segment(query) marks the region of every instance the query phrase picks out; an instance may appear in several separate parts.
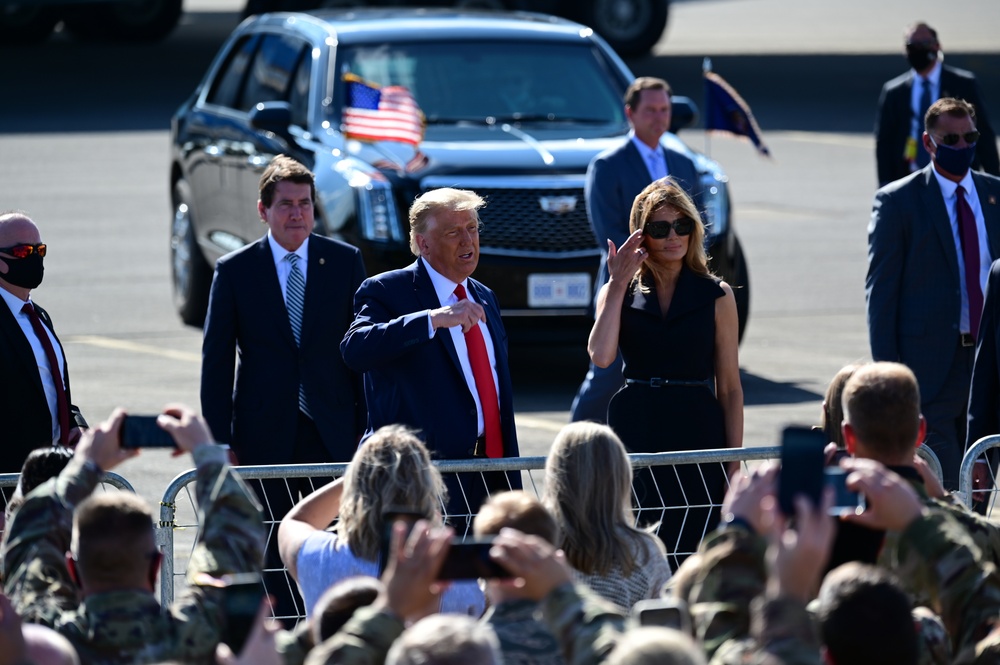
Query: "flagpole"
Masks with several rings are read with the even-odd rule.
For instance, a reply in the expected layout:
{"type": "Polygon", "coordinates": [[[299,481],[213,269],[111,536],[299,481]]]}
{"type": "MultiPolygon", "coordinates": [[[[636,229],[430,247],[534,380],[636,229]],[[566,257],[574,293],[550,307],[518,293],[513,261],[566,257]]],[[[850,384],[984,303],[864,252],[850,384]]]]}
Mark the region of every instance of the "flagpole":
{"type": "MultiPolygon", "coordinates": [[[[710,151],[710,141],[708,127],[708,118],[707,114],[710,109],[710,101],[709,97],[710,93],[708,85],[704,85],[705,95],[705,123],[704,139],[705,147],[704,151],[707,157],[711,158],[710,151]]],[[[703,83],[705,75],[712,70],[711,60],[708,56],[703,59],[703,83]]]]}

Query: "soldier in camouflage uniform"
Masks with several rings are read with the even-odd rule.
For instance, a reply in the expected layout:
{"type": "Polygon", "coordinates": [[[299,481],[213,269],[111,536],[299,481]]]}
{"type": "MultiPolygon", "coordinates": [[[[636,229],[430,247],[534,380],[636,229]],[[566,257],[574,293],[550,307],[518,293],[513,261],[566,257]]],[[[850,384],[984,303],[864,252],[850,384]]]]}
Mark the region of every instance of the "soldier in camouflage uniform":
{"type": "Polygon", "coordinates": [[[157,551],[149,508],[137,497],[120,491],[91,495],[105,472],[139,452],[121,448],[119,434],[125,412],[117,409],[108,421],[85,434],[66,469],[31,493],[14,518],[3,555],[5,590],[24,620],[50,626],[70,639],[85,664],[147,663],[174,660],[190,663],[212,662],[225,620],[221,587],[211,585],[212,579],[227,573],[259,572],[263,553],[264,533],[260,506],[227,464],[225,451],[214,444],[205,422],[186,407],[169,408],[158,421],[173,437],[179,450],[192,454],[197,470],[196,492],[201,530],[188,567],[189,588],[168,608],[159,606],[153,592],[161,555],[157,551]]]}

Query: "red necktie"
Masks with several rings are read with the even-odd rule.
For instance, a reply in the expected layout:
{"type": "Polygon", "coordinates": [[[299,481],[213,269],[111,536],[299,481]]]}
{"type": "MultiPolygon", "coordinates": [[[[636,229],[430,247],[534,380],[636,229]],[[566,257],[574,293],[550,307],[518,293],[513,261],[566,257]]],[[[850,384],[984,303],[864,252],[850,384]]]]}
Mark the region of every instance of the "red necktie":
{"type": "Polygon", "coordinates": [[[965,192],[963,186],[958,186],[956,190],[957,203],[956,208],[958,220],[959,234],[965,269],[965,279],[968,296],[970,332],[973,338],[977,338],[983,307],[983,297],[980,281],[980,260],[978,234],[975,216],[965,197],[965,192]]]}
{"type": "MultiPolygon", "coordinates": [[[[500,418],[498,398],[488,354],[483,335],[477,322],[464,334],[470,363],[483,412],[487,458],[503,458],[503,439],[500,418]]],[[[459,301],[468,297],[465,288],[459,283],[454,292],[459,301]]]]}
{"type": "Polygon", "coordinates": [[[66,445],[69,441],[70,420],[69,415],[69,407],[64,384],[62,379],[57,356],[44,325],[34,307],[30,302],[24,304],[21,311],[28,315],[35,333],[42,345],[50,366],[52,378],[56,388],[58,418],[60,427],[60,443],[66,445]]]}

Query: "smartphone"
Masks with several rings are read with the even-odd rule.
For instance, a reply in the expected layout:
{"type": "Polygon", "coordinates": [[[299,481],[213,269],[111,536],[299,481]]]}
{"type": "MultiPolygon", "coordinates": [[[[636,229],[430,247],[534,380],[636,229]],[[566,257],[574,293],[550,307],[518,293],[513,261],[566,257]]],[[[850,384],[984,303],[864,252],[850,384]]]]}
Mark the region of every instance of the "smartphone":
{"type": "Polygon", "coordinates": [[[672,598],[658,598],[639,601],[633,606],[631,614],[641,626],[657,626],[677,629],[690,635],[691,631],[690,616],[687,605],[683,600],[672,598]]]}
{"type": "Polygon", "coordinates": [[[226,620],[221,640],[230,647],[236,655],[240,653],[254,626],[258,612],[265,595],[265,590],[261,576],[256,573],[244,573],[223,576],[223,604],[226,620]]]}
{"type": "Polygon", "coordinates": [[[490,579],[505,579],[513,577],[504,567],[490,557],[489,553],[493,545],[493,537],[467,539],[463,541],[453,541],[437,577],[440,580],[469,580],[481,578],[490,579]]]}
{"type": "Polygon", "coordinates": [[[795,515],[794,498],[798,495],[806,495],[815,506],[819,506],[824,485],[824,473],[826,437],[822,431],[802,426],[788,426],[782,431],[781,466],[778,479],[778,502],[780,510],[787,516],[795,515]]]}
{"type": "Polygon", "coordinates": [[[389,558],[393,525],[398,521],[404,521],[407,526],[404,541],[408,536],[413,526],[419,519],[430,519],[425,514],[402,506],[389,506],[382,512],[382,535],[379,554],[378,576],[381,577],[388,562],[389,558]]]}
{"type": "Polygon", "coordinates": [[[848,472],[838,467],[825,467],[824,472],[824,486],[832,487],[835,494],[834,502],[829,511],[830,515],[839,516],[846,513],[861,514],[866,507],[864,496],[847,488],[846,483],[848,472]]]}
{"type": "Polygon", "coordinates": [[[121,447],[129,449],[138,448],[176,448],[176,444],[172,436],[157,425],[157,415],[127,415],[122,424],[120,434],[121,447]]]}

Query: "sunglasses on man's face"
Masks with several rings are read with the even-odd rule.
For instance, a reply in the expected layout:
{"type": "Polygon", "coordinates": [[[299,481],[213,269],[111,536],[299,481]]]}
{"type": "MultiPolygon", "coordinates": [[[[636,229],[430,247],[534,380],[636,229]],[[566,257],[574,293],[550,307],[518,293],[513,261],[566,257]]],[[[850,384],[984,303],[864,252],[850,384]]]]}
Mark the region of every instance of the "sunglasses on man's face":
{"type": "Polygon", "coordinates": [[[643,228],[643,234],[655,239],[668,238],[671,228],[675,231],[678,236],[686,236],[692,233],[695,223],[692,219],[686,217],[682,217],[672,222],[668,221],[650,221],[645,224],[643,228]]]}
{"type": "Polygon", "coordinates": [[[6,254],[15,258],[20,259],[26,258],[36,251],[40,257],[45,257],[48,247],[44,244],[20,244],[9,247],[0,248],[0,253],[6,254]]]}
{"type": "Polygon", "coordinates": [[[975,130],[961,134],[954,133],[938,136],[938,143],[948,146],[953,146],[957,144],[962,137],[968,145],[972,145],[976,144],[980,136],[980,132],[975,130]]]}

